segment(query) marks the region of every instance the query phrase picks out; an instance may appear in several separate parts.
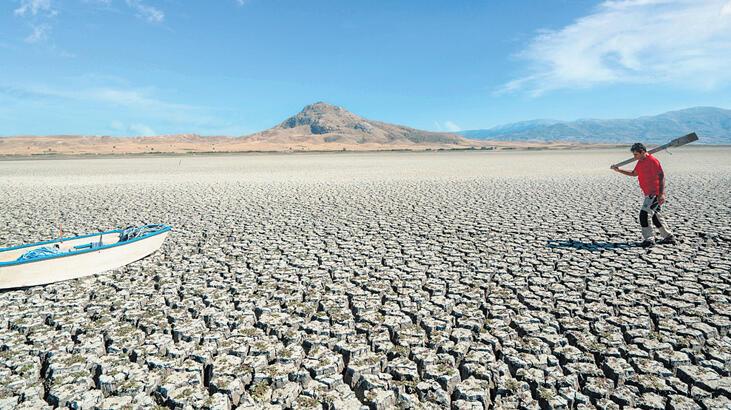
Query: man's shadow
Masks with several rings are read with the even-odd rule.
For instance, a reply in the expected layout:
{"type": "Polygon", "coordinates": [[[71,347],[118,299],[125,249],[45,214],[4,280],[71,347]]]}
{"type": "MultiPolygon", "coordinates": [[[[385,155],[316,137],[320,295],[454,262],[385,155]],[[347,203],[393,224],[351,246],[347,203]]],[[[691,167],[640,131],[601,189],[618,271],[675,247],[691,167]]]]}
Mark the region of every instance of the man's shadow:
{"type": "Polygon", "coordinates": [[[548,240],[547,247],[550,248],[567,248],[580,249],[592,251],[600,251],[618,249],[628,249],[637,247],[640,245],[635,242],[587,242],[572,240],[548,240]]]}

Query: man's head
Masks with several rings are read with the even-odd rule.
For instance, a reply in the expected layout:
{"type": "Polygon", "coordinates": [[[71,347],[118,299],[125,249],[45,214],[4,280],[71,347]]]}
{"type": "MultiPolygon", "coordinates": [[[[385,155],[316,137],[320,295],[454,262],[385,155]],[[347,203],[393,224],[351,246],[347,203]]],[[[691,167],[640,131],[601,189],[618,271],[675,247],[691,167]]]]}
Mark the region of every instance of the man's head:
{"type": "Polygon", "coordinates": [[[638,142],[638,143],[633,144],[630,149],[635,159],[637,160],[645,158],[647,156],[647,152],[646,148],[643,144],[638,142]]]}

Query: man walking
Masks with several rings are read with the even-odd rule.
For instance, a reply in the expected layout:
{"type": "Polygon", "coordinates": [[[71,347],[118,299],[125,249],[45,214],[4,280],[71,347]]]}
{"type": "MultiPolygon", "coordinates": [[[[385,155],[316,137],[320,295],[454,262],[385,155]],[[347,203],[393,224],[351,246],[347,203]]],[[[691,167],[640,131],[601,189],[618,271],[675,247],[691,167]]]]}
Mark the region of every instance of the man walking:
{"type": "Polygon", "coordinates": [[[665,180],[663,171],[659,162],[655,157],[648,153],[644,145],[640,143],[636,143],[631,146],[631,151],[637,163],[632,171],[621,170],[616,166],[611,167],[615,171],[628,176],[638,177],[640,187],[644,195],[644,199],[640,213],[640,222],[642,229],[643,241],[641,247],[649,247],[654,245],[653,229],[649,222],[650,218],[662,237],[658,244],[675,244],[675,237],[667,228],[661,214],[661,207],[665,201],[665,180]]]}

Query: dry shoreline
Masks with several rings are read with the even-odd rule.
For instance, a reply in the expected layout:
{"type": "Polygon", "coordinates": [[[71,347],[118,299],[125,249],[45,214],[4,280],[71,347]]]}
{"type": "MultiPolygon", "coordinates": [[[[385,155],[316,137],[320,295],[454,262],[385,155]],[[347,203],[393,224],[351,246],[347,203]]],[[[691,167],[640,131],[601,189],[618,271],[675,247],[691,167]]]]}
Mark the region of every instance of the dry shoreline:
{"type": "MultiPolygon", "coordinates": [[[[407,153],[420,154],[440,152],[446,153],[461,152],[524,152],[547,151],[587,151],[608,150],[622,148],[629,146],[628,144],[617,144],[551,145],[547,144],[543,146],[499,146],[476,148],[469,147],[461,148],[421,148],[417,149],[399,148],[367,149],[359,150],[355,149],[323,150],[314,149],[308,150],[254,150],[232,151],[164,152],[98,153],[75,153],[69,154],[56,152],[25,155],[0,153],[0,161],[49,160],[76,159],[104,159],[127,158],[152,158],[216,156],[263,155],[294,155],[327,154],[345,155],[371,153],[387,154],[394,153],[407,153]]],[[[731,147],[731,145],[720,145],[698,144],[689,147],[696,149],[706,147],[716,147],[720,148],[731,147]]]]}
{"type": "Polygon", "coordinates": [[[593,143],[585,143],[569,141],[509,141],[469,140],[463,139],[455,143],[431,142],[414,142],[397,140],[386,142],[366,142],[362,143],[342,142],[323,142],[314,138],[289,141],[263,141],[231,137],[203,137],[195,135],[175,135],[171,136],[118,138],[114,137],[82,136],[52,136],[34,137],[30,136],[0,137],[0,158],[11,156],[30,158],[50,156],[90,156],[165,155],[267,153],[335,152],[430,151],[475,150],[530,150],[614,147],[617,144],[593,143]]]}

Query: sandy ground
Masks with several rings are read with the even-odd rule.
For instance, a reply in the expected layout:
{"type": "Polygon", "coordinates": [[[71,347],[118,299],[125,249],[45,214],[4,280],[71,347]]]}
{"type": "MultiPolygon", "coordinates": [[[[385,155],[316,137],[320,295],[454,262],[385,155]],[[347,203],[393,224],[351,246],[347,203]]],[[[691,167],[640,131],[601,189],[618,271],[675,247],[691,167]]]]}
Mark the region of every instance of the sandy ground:
{"type": "Polygon", "coordinates": [[[724,408],[731,405],[731,257],[731,148],[689,147],[658,155],[668,177],[667,219],[681,243],[644,249],[633,246],[640,236],[637,218],[641,197],[635,180],[610,171],[609,164],[628,158],[627,150],[302,154],[274,154],[14,161],[0,161],[0,247],[52,238],[60,220],[68,233],[85,233],[145,223],[166,223],[176,228],[159,253],[115,272],[48,286],[0,293],[0,408],[64,405],[109,408],[158,405],[203,408],[259,408],[266,403],[276,408],[562,408],[611,408],[615,406],[650,408],[724,408]]]}

